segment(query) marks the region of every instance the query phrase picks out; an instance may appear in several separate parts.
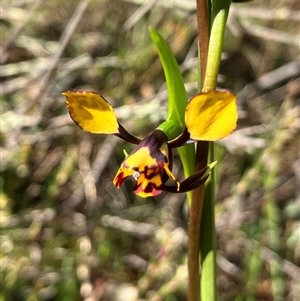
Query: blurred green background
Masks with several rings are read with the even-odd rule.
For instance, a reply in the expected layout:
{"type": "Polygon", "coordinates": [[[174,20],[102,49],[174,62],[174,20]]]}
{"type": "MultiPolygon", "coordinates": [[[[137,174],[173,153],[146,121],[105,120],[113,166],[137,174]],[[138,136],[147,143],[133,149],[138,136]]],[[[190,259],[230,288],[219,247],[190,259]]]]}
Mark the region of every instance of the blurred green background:
{"type": "MultiPolygon", "coordinates": [[[[113,137],[84,133],[69,119],[62,91],[74,89],[92,90],[102,94],[111,102],[122,124],[140,138],[155,128],[166,117],[167,95],[163,72],[157,53],[148,33],[148,27],[153,26],[168,41],[180,65],[189,99],[197,92],[197,29],[194,0],[169,1],[115,0],[66,1],[52,0],[3,0],[1,4],[1,179],[1,242],[0,272],[1,276],[1,301],[46,300],[124,301],[151,300],[184,301],[187,280],[186,263],[186,220],[185,194],[163,194],[157,198],[140,199],[132,193],[133,182],[128,180],[119,191],[111,182],[124,157],[123,149],[130,153],[132,146],[113,137]]],[[[259,0],[242,4],[234,4],[229,16],[218,86],[232,91],[238,95],[239,115],[238,129],[230,136],[217,144],[219,182],[216,197],[216,220],[218,256],[218,288],[221,301],[283,300],[296,301],[300,294],[300,191],[299,126],[300,69],[299,0],[259,0]]],[[[179,159],[175,153],[174,173],[182,180],[183,174],[179,159]]]]}

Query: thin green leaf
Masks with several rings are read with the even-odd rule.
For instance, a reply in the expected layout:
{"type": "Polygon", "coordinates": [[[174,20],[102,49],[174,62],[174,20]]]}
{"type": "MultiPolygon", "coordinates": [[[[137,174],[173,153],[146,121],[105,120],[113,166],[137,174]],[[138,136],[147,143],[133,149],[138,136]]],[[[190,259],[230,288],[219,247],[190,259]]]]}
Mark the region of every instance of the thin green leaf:
{"type": "Polygon", "coordinates": [[[185,127],[184,115],[186,106],[188,101],[181,73],[179,67],[175,58],[169,46],[165,40],[152,28],[150,28],[150,35],[157,49],[163,68],[165,75],[168,93],[168,112],[166,122],[159,126],[167,135],[170,140],[174,139],[181,133],[182,133],[185,127]]]}
{"type": "MultiPolygon", "coordinates": [[[[166,133],[170,141],[182,133],[185,127],[185,110],[188,102],[183,80],[178,64],[168,44],[153,28],[150,28],[150,34],[159,54],[165,75],[168,92],[168,112],[166,121],[161,124],[158,128],[166,133]]],[[[189,177],[194,172],[195,158],[195,149],[193,144],[189,144],[179,148],[178,151],[183,165],[185,177],[189,177]]],[[[188,199],[190,204],[190,193],[188,193],[188,199]]]]}

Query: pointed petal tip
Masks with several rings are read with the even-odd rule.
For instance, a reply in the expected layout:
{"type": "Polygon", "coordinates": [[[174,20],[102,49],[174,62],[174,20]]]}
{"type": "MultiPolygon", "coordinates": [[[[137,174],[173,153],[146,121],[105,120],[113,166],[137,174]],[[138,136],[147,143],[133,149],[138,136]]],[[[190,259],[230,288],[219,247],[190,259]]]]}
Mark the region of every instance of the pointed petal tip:
{"type": "Polygon", "coordinates": [[[215,161],[213,162],[208,165],[209,169],[215,168],[214,167],[217,163],[217,161],[215,161]]]}
{"type": "Polygon", "coordinates": [[[116,188],[120,188],[121,185],[125,180],[128,176],[124,176],[124,173],[120,168],[116,175],[114,179],[113,180],[113,184],[114,184],[116,188]]]}
{"type": "Polygon", "coordinates": [[[191,191],[205,183],[205,182],[208,178],[210,174],[211,169],[214,167],[217,162],[218,161],[215,161],[210,164],[201,170],[194,174],[189,177],[182,182],[180,183],[180,187],[178,190],[178,186],[172,185],[173,186],[163,184],[162,186],[162,190],[169,192],[176,193],[181,193],[191,191]]]}

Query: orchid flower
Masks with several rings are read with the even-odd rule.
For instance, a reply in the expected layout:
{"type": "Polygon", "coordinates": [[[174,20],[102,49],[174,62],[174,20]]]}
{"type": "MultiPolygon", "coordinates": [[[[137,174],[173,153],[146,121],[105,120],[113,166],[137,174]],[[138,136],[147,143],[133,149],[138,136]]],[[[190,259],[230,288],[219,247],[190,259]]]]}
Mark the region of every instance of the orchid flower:
{"type": "MultiPolygon", "coordinates": [[[[143,139],[139,139],[128,132],[117,119],[112,107],[104,97],[94,92],[88,91],[67,91],[62,94],[66,96],[69,113],[74,122],[82,129],[87,132],[98,134],[113,134],[126,141],[136,145],[135,149],[126,157],[118,171],[113,181],[114,185],[119,188],[126,178],[131,176],[136,182],[133,192],[142,197],[146,197],[159,195],[163,191],[176,193],[190,191],[203,184],[208,177],[210,170],[214,164],[210,165],[196,173],[190,176],[181,183],[172,172],[172,149],[200,140],[213,141],[223,138],[230,134],[236,126],[237,114],[235,101],[236,97],[229,92],[221,91],[215,91],[199,93],[190,100],[185,110],[185,129],[174,139],[170,140],[167,135],[160,126],[143,139]],[[173,185],[166,184],[168,179],[172,179],[173,185]]],[[[171,122],[168,127],[173,127],[171,122]]]]}

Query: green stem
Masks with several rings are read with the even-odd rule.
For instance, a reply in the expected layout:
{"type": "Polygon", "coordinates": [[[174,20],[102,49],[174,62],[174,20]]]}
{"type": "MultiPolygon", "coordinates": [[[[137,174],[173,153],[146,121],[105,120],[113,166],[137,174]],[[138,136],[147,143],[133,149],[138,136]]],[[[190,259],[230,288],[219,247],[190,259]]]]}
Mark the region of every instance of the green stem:
{"type": "MultiPolygon", "coordinates": [[[[200,301],[200,264],[199,260],[200,232],[200,224],[204,197],[205,187],[206,186],[202,185],[196,189],[192,193],[192,199],[189,211],[188,234],[188,264],[189,282],[188,297],[188,301],[200,301]]],[[[203,141],[197,143],[196,158],[196,171],[200,170],[207,165],[208,147],[208,143],[203,141]]]]}
{"type": "Polygon", "coordinates": [[[209,20],[208,12],[207,1],[203,0],[197,0],[197,17],[198,29],[198,33],[199,65],[199,81],[198,90],[201,91],[203,86],[205,76],[206,72],[207,60],[208,53],[209,37],[209,25],[208,18],[209,20]]]}
{"type": "MultiPolygon", "coordinates": [[[[217,285],[216,281],[217,277],[216,258],[215,225],[215,214],[214,210],[215,200],[214,168],[210,178],[207,183],[204,197],[203,212],[200,229],[201,234],[200,239],[201,264],[202,268],[201,283],[201,297],[202,301],[212,301],[217,300],[217,285]]],[[[212,11],[211,16],[212,20],[207,61],[207,67],[202,91],[211,91],[216,89],[217,81],[223,46],[223,42],[227,18],[231,0],[214,0],[212,3],[212,11]]],[[[214,154],[213,143],[210,144],[210,160],[214,161],[214,154]]]]}
{"type": "MultiPolygon", "coordinates": [[[[188,272],[189,276],[188,291],[188,301],[200,301],[200,260],[199,256],[200,236],[200,224],[204,195],[204,184],[192,192],[191,202],[189,209],[188,234],[188,272]]],[[[200,92],[204,81],[206,70],[209,34],[208,15],[207,0],[197,0],[197,14],[198,28],[199,50],[199,59],[200,63],[199,68],[199,88],[200,92]]],[[[207,165],[208,149],[208,142],[202,141],[197,142],[195,168],[195,172],[199,171],[207,165]]]]}
{"type": "MultiPolygon", "coordinates": [[[[201,300],[206,301],[217,300],[217,285],[216,281],[217,277],[216,258],[216,252],[215,229],[214,193],[215,179],[214,174],[215,168],[213,168],[209,179],[206,184],[206,187],[204,197],[203,211],[204,215],[202,215],[200,230],[200,239],[201,261],[202,270],[201,283],[201,300]]],[[[209,157],[209,161],[214,161],[214,144],[210,143],[209,157]]]]}
{"type": "MultiPolygon", "coordinates": [[[[216,269],[215,221],[214,204],[214,174],[212,174],[206,190],[204,184],[193,191],[191,204],[189,209],[188,250],[188,263],[189,281],[188,300],[191,301],[212,301],[217,300],[216,269]],[[199,250],[200,248],[202,270],[201,281],[201,293],[200,291],[199,250]]],[[[199,49],[199,91],[210,91],[216,89],[217,79],[221,58],[225,28],[231,0],[197,0],[197,13],[198,27],[199,49]],[[208,3],[211,4],[208,10],[208,3]],[[208,24],[211,19],[211,26],[208,24]]],[[[208,159],[209,145],[208,141],[198,141],[196,148],[195,172],[205,167],[208,159]]],[[[214,161],[214,157],[213,144],[211,144],[210,160],[214,161]]]]}

